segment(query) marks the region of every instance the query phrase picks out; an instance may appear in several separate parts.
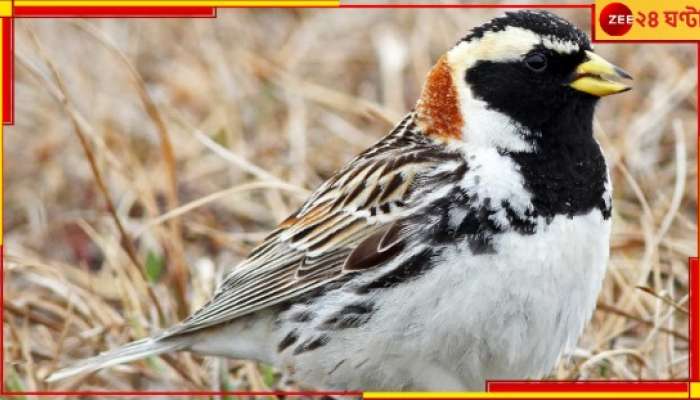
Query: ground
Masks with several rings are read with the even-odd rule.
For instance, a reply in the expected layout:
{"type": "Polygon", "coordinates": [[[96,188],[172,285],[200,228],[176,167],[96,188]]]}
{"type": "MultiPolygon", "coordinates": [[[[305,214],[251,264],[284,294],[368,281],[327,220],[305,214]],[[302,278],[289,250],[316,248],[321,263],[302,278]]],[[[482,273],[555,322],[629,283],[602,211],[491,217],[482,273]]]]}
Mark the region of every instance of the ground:
{"type": "MultiPolygon", "coordinates": [[[[203,303],[224,274],[279,222],[299,206],[309,192],[357,153],[378,139],[413,106],[430,65],[471,28],[502,12],[497,10],[220,10],[216,19],[123,20],[101,19],[19,20],[16,24],[16,125],[5,130],[5,300],[4,337],[6,388],[11,390],[254,389],[288,389],[274,368],[249,362],[179,355],[135,363],[49,385],[42,381],[55,368],[166,327],[203,303]]],[[[612,256],[597,310],[575,352],[562,361],[548,379],[682,379],[688,376],[687,258],[697,254],[696,54],[694,45],[599,44],[596,51],[635,76],[632,92],[604,99],[599,106],[595,131],[611,166],[614,189],[612,256]]],[[[589,10],[559,10],[588,31],[589,10]]]]}

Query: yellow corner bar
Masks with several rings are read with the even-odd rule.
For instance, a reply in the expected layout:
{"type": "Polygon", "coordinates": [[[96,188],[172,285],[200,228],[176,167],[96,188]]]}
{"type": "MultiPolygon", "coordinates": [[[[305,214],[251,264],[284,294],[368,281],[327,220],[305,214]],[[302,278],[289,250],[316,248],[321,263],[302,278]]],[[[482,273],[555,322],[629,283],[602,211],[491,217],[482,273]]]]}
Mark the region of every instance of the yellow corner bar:
{"type": "Polygon", "coordinates": [[[700,398],[700,382],[691,382],[690,385],[690,398],[700,398]]]}
{"type": "Polygon", "coordinates": [[[12,1],[6,0],[1,0],[0,3],[0,17],[9,17],[13,15],[13,12],[12,1]]]}

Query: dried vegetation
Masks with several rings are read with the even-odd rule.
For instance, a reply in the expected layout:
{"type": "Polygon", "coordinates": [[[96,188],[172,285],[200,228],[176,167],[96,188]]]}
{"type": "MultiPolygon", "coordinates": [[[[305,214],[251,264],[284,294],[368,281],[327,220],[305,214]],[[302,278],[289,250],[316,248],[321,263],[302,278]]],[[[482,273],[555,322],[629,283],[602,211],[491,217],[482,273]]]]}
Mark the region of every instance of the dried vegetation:
{"type": "MultiPolygon", "coordinates": [[[[59,366],[140,337],[173,323],[204,302],[226,270],[234,266],[265,233],[297,207],[308,193],[350,158],[384,134],[414,103],[427,70],[439,56],[471,27],[492,17],[497,10],[220,10],[217,19],[121,20],[17,20],[16,125],[5,130],[5,304],[4,321],[5,386],[11,390],[97,390],[168,389],[265,390],[286,388],[273,368],[255,363],[179,354],[130,364],[49,385],[42,378],[59,366]]],[[[597,45],[598,51],[635,75],[634,91],[604,100],[598,109],[597,134],[611,165],[614,184],[614,231],[609,271],[595,316],[573,355],[559,364],[550,379],[683,379],[688,374],[688,257],[697,254],[696,54],[694,45],[605,45],[597,45]]],[[[588,11],[560,10],[562,14],[588,28],[588,11]]]]}

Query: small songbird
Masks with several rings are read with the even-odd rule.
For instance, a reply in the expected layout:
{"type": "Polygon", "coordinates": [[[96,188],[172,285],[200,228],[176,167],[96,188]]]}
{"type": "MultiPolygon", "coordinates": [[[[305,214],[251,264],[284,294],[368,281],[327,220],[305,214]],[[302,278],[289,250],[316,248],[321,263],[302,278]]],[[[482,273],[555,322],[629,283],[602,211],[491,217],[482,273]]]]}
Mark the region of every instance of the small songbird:
{"type": "Polygon", "coordinates": [[[594,309],[608,261],[611,223],[611,182],[604,157],[593,135],[593,114],[598,98],[630,89],[618,79],[631,76],[593,52],[587,35],[562,18],[545,11],[512,11],[472,30],[440,58],[428,74],[416,106],[384,138],[352,160],[314,192],[298,210],[285,220],[226,277],[209,302],[182,322],[158,334],[106,352],[51,374],[49,381],[167,352],[180,351],[262,361],[277,366],[304,387],[332,390],[483,390],[486,379],[536,379],[551,371],[561,354],[574,346],[594,309]]]}

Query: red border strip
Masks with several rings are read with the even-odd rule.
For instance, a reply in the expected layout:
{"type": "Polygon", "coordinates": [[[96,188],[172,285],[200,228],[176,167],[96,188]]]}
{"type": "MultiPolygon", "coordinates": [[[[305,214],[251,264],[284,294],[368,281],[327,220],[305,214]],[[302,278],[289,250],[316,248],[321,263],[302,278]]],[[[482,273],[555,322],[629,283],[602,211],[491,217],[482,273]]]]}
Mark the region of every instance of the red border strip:
{"type": "Polygon", "coordinates": [[[2,68],[3,72],[2,81],[3,85],[2,98],[3,103],[2,112],[2,124],[14,124],[14,18],[2,18],[2,68]]]}
{"type": "Polygon", "coordinates": [[[679,392],[686,393],[689,389],[689,383],[685,382],[663,381],[592,381],[496,381],[487,383],[487,392],[580,392],[581,390],[599,392],[679,392]]]}
{"type": "Polygon", "coordinates": [[[29,6],[15,6],[14,11],[15,17],[87,17],[96,18],[119,17],[148,17],[171,18],[209,18],[216,17],[216,8],[212,7],[186,6],[126,6],[122,7],[98,6],[79,6],[75,7],[53,6],[43,6],[39,7],[29,6]]]}

